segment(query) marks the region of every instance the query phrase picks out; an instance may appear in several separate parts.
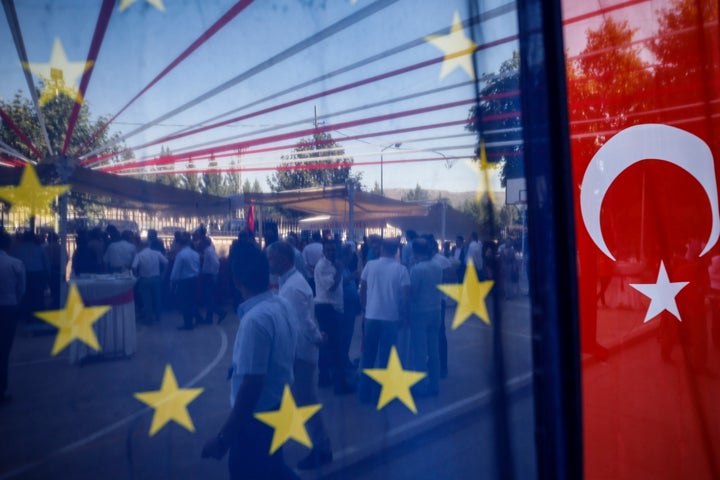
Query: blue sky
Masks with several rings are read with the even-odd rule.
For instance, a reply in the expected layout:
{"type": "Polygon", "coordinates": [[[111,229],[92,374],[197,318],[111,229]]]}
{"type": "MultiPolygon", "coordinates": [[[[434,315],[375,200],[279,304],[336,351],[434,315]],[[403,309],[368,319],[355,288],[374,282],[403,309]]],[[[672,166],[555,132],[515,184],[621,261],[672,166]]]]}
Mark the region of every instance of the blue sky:
{"type": "MultiPolygon", "coordinates": [[[[462,20],[469,18],[466,1],[424,1],[400,0],[310,47],[267,68],[187,110],[125,140],[128,146],[135,147],[270,95],[270,100],[233,114],[240,115],[441,56],[441,50],[427,42],[359,68],[279,97],[277,92],[438,31],[448,33],[456,11],[462,20]]],[[[178,107],[258,65],[338,21],[374,3],[368,0],[258,0],[249,6],[116,119],[111,130],[126,133],[178,107]]],[[[236,2],[217,0],[191,1],[164,0],[165,13],[143,0],[138,0],[120,13],[117,2],[85,97],[94,115],[113,115],[236,2]]],[[[361,107],[471,80],[460,67],[441,79],[439,63],[408,73],[167,143],[174,154],[203,145],[216,145],[310,128],[315,106],[321,119],[329,125],[472,98],[475,90],[469,85],[372,108],[361,107]],[[343,115],[336,113],[351,109],[357,111],[343,115]]],[[[469,105],[330,132],[357,162],[378,162],[380,150],[390,144],[401,143],[400,149],[386,149],[383,160],[418,160],[442,155],[471,157],[474,139],[459,126],[386,136],[372,133],[467,118],[469,105]],[[369,135],[364,140],[342,140],[356,135],[369,135]]],[[[89,48],[101,2],[34,0],[23,0],[16,7],[30,62],[48,62],[55,38],[60,39],[70,62],[83,61],[89,48]]],[[[425,188],[459,191],[475,190],[478,177],[463,160],[448,169],[443,161],[383,165],[385,188],[413,188],[417,182],[425,188]]],[[[0,44],[7,45],[0,67],[0,96],[8,100],[16,91],[28,92],[7,27],[0,30],[0,44]]],[[[516,33],[515,12],[511,11],[481,23],[477,43],[490,42],[516,33]]],[[[475,53],[479,72],[492,72],[517,49],[517,42],[509,42],[475,53]]],[[[251,167],[275,166],[287,150],[243,157],[242,164],[251,167]]],[[[371,186],[381,177],[379,164],[355,168],[363,173],[364,184],[371,186]]],[[[134,151],[137,159],[158,155],[160,145],[134,151]]],[[[491,11],[509,2],[479,2],[481,12],[491,11]]],[[[247,172],[244,178],[264,180],[270,172],[247,172]]]]}

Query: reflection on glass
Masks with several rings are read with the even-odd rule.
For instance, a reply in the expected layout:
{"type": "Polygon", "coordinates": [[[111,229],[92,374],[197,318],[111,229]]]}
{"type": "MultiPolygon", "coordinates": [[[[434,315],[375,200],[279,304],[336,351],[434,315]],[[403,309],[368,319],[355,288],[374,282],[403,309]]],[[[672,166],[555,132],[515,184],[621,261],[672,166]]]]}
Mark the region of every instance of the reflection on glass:
{"type": "Polygon", "coordinates": [[[8,253],[22,260],[27,278],[24,295],[2,319],[2,358],[10,358],[0,411],[0,478],[99,478],[114,477],[225,478],[228,471],[260,464],[308,476],[331,478],[534,478],[536,470],[531,348],[527,240],[516,7],[514,2],[317,1],[231,2],[104,1],[92,6],[44,1],[4,3],[0,41],[14,57],[0,68],[0,186],[13,189],[25,164],[34,164],[43,189],[69,184],[69,195],[47,201],[48,212],[28,214],[14,197],[3,197],[2,226],[13,239],[8,253]],[[50,356],[57,332],[38,318],[99,307],[108,309],[92,326],[99,347],[85,353],[76,345],[50,356]],[[293,309],[307,314],[292,356],[277,332],[282,320],[270,306],[275,290],[284,295],[290,273],[296,270],[293,309]],[[252,404],[239,423],[232,422],[229,394],[237,405],[252,404]],[[248,437],[253,437],[253,455],[239,456],[248,437]],[[251,309],[253,297],[263,302],[264,317],[251,309]]]}

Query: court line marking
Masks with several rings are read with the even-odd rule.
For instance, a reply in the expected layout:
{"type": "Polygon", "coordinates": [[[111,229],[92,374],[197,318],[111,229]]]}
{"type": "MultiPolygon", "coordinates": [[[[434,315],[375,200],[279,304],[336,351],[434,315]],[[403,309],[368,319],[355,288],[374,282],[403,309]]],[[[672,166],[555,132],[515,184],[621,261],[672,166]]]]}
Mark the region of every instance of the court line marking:
{"type": "MultiPolygon", "coordinates": [[[[124,418],[70,444],[60,448],[50,453],[41,459],[4,473],[0,476],[0,480],[8,479],[24,473],[45,463],[53,458],[70,452],[86,445],[128,424],[143,415],[155,409],[148,406],[139,411],[124,418]]],[[[221,339],[221,345],[215,358],[200,372],[195,377],[185,384],[182,388],[192,387],[205,377],[217,366],[224,356],[228,346],[228,340],[227,335],[224,330],[216,326],[215,329],[219,332],[221,339]]]]}

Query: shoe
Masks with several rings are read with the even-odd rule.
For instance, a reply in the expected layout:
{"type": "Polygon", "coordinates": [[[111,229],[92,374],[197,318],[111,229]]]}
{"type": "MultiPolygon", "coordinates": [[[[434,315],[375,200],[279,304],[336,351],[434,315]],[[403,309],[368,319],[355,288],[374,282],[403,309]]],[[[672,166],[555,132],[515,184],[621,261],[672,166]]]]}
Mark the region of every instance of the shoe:
{"type": "Polygon", "coordinates": [[[333,459],[332,452],[328,450],[324,451],[313,449],[308,456],[298,462],[297,468],[301,470],[308,470],[315,469],[327,464],[331,463],[333,459]]]}
{"type": "Polygon", "coordinates": [[[217,323],[218,325],[223,322],[223,320],[227,317],[227,313],[228,312],[224,311],[218,314],[218,321],[217,323]]]}
{"type": "Polygon", "coordinates": [[[192,326],[185,325],[181,325],[176,328],[179,330],[192,330],[195,328],[192,326]]]}

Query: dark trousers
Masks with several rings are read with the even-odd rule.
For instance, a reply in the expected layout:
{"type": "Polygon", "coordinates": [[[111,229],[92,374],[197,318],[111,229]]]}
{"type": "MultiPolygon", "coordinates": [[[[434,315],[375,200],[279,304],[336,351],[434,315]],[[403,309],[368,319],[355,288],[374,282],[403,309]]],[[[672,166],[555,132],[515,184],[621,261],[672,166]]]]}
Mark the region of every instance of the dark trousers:
{"type": "Polygon", "coordinates": [[[274,429],[263,423],[253,418],[245,422],[240,429],[239,435],[230,447],[228,464],[231,480],[238,480],[245,479],[249,480],[258,479],[274,480],[279,479],[300,479],[297,475],[284,464],[283,460],[282,449],[279,449],[270,456],[270,447],[274,429]]]}
{"type": "Polygon", "coordinates": [[[161,280],[159,276],[153,277],[141,277],[137,283],[137,291],[140,297],[145,314],[145,321],[149,323],[155,322],[159,322],[160,316],[162,309],[162,287],[161,280]]]}
{"type": "Polygon", "coordinates": [[[19,310],[16,306],[0,306],[0,396],[4,395],[7,389],[8,381],[9,355],[14,340],[18,314],[19,310]]]}
{"type": "Polygon", "coordinates": [[[439,339],[439,346],[440,374],[443,376],[447,375],[448,371],[448,350],[445,324],[446,308],[446,303],[445,298],[441,300],[439,339]]]}
{"type": "Polygon", "coordinates": [[[205,318],[206,323],[212,323],[214,314],[220,315],[223,311],[217,308],[215,301],[215,297],[217,288],[218,276],[210,274],[203,274],[201,283],[202,287],[202,297],[203,305],[206,309],[205,318]]]}
{"type": "Polygon", "coordinates": [[[342,313],[334,309],[332,305],[328,304],[317,304],[314,308],[320,331],[327,333],[327,341],[321,345],[319,352],[319,370],[321,379],[331,377],[335,386],[343,386],[345,382],[344,368],[345,364],[345,358],[343,357],[342,318],[342,313]]]}
{"type": "Polygon", "coordinates": [[[343,320],[341,328],[342,344],[342,349],[343,363],[350,364],[349,352],[352,341],[357,313],[355,309],[355,305],[351,303],[345,302],[344,307],[344,313],[342,314],[343,320]]]}
{"type": "Polygon", "coordinates": [[[65,282],[65,278],[64,273],[59,270],[53,269],[50,276],[49,284],[51,295],[51,302],[50,309],[53,310],[59,309],[61,300],[60,297],[61,284],[65,282]]]}
{"type": "Polygon", "coordinates": [[[179,307],[183,317],[184,325],[187,327],[192,327],[194,319],[200,318],[200,316],[195,298],[198,279],[197,277],[190,278],[177,281],[177,291],[179,307]]]}
{"type": "Polygon", "coordinates": [[[34,317],[34,312],[46,310],[45,305],[45,292],[48,282],[48,273],[41,271],[28,271],[26,275],[26,289],[21,304],[22,314],[26,320],[40,321],[34,317]]]}

